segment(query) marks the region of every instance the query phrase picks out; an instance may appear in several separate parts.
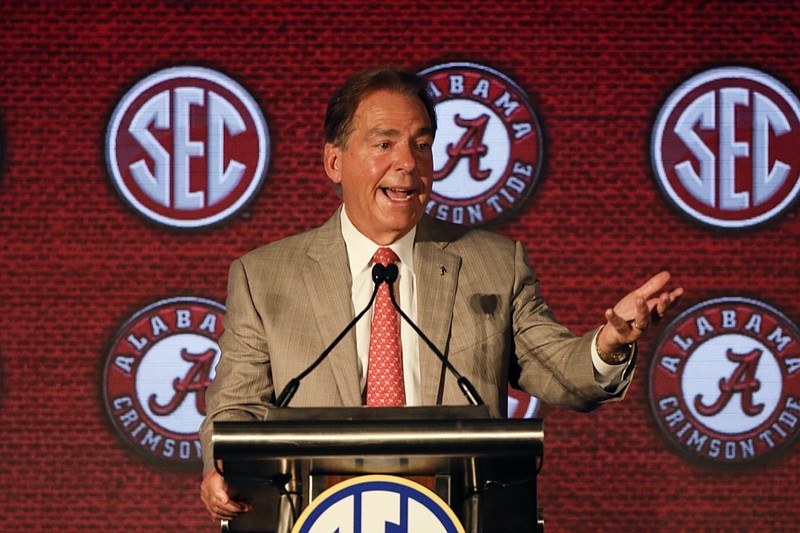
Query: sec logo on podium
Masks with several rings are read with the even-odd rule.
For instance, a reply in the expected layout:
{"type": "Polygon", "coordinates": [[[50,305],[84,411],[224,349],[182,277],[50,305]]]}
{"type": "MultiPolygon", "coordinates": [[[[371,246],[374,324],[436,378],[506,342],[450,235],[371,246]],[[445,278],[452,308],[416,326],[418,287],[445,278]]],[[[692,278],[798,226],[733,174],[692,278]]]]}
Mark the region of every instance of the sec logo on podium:
{"type": "Polygon", "coordinates": [[[347,480],[328,489],[309,505],[301,515],[291,533],[412,533],[416,532],[435,533],[464,533],[464,529],[449,506],[434,493],[421,485],[403,478],[385,475],[368,475],[347,480]]]}

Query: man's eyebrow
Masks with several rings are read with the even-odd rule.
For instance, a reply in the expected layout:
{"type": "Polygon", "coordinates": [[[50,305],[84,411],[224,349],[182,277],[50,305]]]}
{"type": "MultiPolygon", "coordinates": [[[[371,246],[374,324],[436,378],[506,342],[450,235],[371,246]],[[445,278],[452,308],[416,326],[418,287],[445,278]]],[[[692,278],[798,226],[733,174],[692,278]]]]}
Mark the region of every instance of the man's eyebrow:
{"type": "Polygon", "coordinates": [[[427,126],[421,128],[417,131],[416,136],[431,136],[431,138],[434,134],[434,130],[431,126],[427,126]]]}
{"type": "Polygon", "coordinates": [[[368,130],[368,137],[396,137],[400,136],[399,130],[391,128],[380,128],[376,127],[368,130]]]}
{"type": "MultiPolygon", "coordinates": [[[[392,128],[376,128],[369,129],[368,134],[369,137],[388,137],[395,138],[400,136],[400,131],[392,128]]],[[[424,136],[433,136],[434,131],[432,127],[425,126],[417,130],[414,134],[415,137],[424,136]]]]}

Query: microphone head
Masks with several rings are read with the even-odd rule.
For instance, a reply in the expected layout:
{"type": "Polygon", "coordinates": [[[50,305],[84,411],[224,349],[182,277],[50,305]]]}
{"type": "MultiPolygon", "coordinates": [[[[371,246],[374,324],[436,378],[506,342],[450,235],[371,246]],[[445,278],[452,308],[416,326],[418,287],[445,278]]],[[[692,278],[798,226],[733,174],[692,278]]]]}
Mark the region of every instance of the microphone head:
{"type": "Polygon", "coordinates": [[[391,284],[395,282],[399,274],[399,270],[396,264],[392,263],[385,267],[385,278],[388,283],[391,284]]]}
{"type": "Polygon", "coordinates": [[[375,284],[379,284],[384,281],[386,268],[382,264],[377,263],[373,266],[372,273],[372,279],[375,284]]]}

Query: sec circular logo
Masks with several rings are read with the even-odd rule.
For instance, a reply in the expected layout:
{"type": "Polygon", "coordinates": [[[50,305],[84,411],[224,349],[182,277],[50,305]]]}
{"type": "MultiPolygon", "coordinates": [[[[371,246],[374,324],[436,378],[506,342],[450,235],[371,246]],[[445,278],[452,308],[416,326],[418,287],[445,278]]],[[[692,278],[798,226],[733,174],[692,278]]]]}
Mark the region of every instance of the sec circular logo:
{"type": "Polygon", "coordinates": [[[434,166],[433,189],[426,211],[430,215],[440,219],[468,226],[478,226],[508,217],[525,203],[535,187],[542,165],[542,138],[539,121],[524,91],[508,77],[495,70],[474,63],[449,63],[432,67],[418,73],[429,81],[429,91],[435,104],[438,127],[433,147],[434,166]]]}
{"type": "Polygon", "coordinates": [[[681,453],[710,464],[735,465],[754,463],[788,447],[800,431],[800,330],[781,312],[761,302],[744,298],[730,297],[706,301],[686,311],[671,324],[662,336],[655,351],[650,370],[650,401],[653,413],[668,442],[681,453]]]}
{"type": "Polygon", "coordinates": [[[205,393],[214,376],[214,369],[220,355],[218,340],[223,331],[222,320],[225,308],[216,302],[195,297],[182,297],[158,301],[138,311],[118,330],[106,358],[103,383],[105,406],[113,425],[126,443],[149,458],[174,464],[200,464],[202,459],[198,432],[201,423],[206,414],[205,393]]]}
{"type": "Polygon", "coordinates": [[[796,95],[783,84],[768,74],[752,69],[740,67],[728,67],[709,70],[692,77],[677,88],[667,99],[656,119],[652,134],[651,159],[657,182],[669,200],[687,215],[706,225],[724,228],[743,228],[759,225],[775,218],[787,210],[796,200],[800,190],[800,104],[796,95]]]}
{"type": "Polygon", "coordinates": [[[367,475],[344,481],[325,491],[304,510],[291,533],[325,533],[334,532],[345,533],[389,531],[396,533],[464,533],[464,529],[449,506],[434,493],[425,487],[404,478],[385,475],[367,475]]]}
{"type": "Polygon", "coordinates": [[[269,157],[269,134],[266,122],[255,100],[234,80],[213,70],[189,66],[169,68],[155,73],[138,82],[121,100],[114,111],[107,129],[106,144],[106,159],[112,182],[124,201],[144,217],[162,225],[178,228],[199,228],[217,224],[231,217],[253,199],[265,178],[269,157]]]}

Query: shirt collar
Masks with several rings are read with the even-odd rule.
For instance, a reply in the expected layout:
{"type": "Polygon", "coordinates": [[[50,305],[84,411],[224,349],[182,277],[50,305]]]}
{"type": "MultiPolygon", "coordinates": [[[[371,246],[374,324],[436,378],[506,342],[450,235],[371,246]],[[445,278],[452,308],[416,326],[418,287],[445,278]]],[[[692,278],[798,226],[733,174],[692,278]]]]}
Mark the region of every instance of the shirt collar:
{"type": "MultiPolygon", "coordinates": [[[[346,209],[342,205],[341,216],[341,225],[342,235],[345,242],[352,277],[371,267],[372,258],[377,249],[381,247],[362,234],[352,223],[346,213],[346,209]]],[[[400,239],[388,246],[396,253],[400,260],[401,266],[406,268],[413,273],[413,249],[416,232],[416,225],[409,232],[400,239]]]]}

